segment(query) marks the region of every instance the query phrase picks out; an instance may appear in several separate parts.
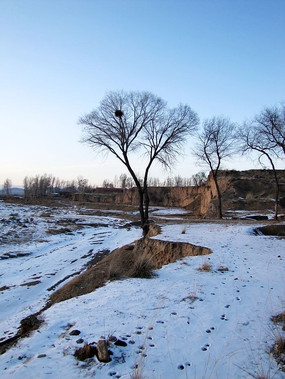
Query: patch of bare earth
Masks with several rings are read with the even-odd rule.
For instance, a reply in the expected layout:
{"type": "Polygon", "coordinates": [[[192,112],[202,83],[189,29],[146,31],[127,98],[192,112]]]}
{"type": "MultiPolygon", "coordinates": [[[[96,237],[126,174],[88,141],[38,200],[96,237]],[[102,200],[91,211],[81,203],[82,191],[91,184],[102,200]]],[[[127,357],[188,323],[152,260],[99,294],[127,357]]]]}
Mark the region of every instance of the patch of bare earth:
{"type": "Polygon", "coordinates": [[[17,334],[7,340],[0,342],[0,355],[4,353],[12,346],[21,338],[28,336],[32,331],[37,330],[43,321],[38,318],[38,317],[41,312],[39,312],[31,315],[21,320],[18,330],[17,334]]]}
{"type": "Polygon", "coordinates": [[[51,295],[49,301],[49,305],[63,301],[71,298],[89,293],[104,285],[108,280],[112,280],[130,277],[149,277],[149,275],[144,275],[140,268],[143,266],[148,266],[147,271],[151,268],[153,270],[159,269],[164,265],[174,262],[184,257],[210,254],[212,251],[206,247],[196,246],[188,243],[163,241],[155,239],[146,238],[138,240],[135,244],[130,244],[114,250],[111,254],[104,258],[94,266],[90,268],[75,278],[51,295]]]}
{"type": "Polygon", "coordinates": [[[285,236],[285,224],[275,224],[271,225],[268,225],[257,228],[257,232],[260,232],[264,235],[274,236],[283,237],[285,236]]]}

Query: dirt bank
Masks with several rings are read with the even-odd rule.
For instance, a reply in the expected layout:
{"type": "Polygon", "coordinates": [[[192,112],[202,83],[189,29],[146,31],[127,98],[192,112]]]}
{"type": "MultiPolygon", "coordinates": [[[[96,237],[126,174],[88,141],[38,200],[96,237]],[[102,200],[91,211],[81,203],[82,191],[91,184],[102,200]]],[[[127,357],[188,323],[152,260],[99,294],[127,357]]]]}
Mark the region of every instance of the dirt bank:
{"type": "Polygon", "coordinates": [[[89,293],[104,285],[108,280],[112,280],[130,277],[140,277],[144,275],[147,277],[147,271],[161,268],[163,265],[175,262],[177,260],[187,256],[193,256],[210,254],[212,251],[205,247],[196,246],[188,243],[163,241],[154,239],[147,238],[138,240],[135,244],[126,245],[113,251],[111,254],[104,258],[94,266],[90,268],[80,275],[73,279],[50,296],[49,305],[63,301],[71,298],[89,293]]]}

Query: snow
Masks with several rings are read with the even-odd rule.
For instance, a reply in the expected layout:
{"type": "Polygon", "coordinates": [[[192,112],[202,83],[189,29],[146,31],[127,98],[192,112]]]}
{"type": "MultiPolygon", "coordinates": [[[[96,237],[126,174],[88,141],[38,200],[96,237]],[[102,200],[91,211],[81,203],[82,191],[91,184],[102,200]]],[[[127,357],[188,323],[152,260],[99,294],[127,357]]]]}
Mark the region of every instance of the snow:
{"type": "MultiPolygon", "coordinates": [[[[162,234],[154,238],[191,243],[211,248],[213,253],[206,256],[188,257],[157,270],[154,279],[129,279],[111,282],[91,293],[56,304],[41,314],[44,322],[39,329],[0,356],[1,379],[63,378],[131,378],[137,364],[143,378],[163,379],[186,378],[249,378],[264,374],[276,378],[285,378],[284,372],[278,371],[275,361],[268,352],[280,330],[270,321],[270,317],[284,310],[285,258],[284,239],[254,235],[253,229],[261,224],[244,222],[175,224],[175,219],[171,225],[162,225],[162,234]],[[126,348],[110,344],[110,349],[113,353],[111,363],[99,363],[95,357],[84,362],[76,360],[73,354],[82,344],[77,342],[80,337],[87,343],[95,342],[103,337],[107,338],[112,335],[127,342],[126,348]],[[198,270],[205,261],[213,267],[209,273],[198,270]],[[79,336],[69,335],[73,329],[81,330],[79,336]],[[220,266],[229,270],[219,271],[220,266]]],[[[61,279],[81,269],[90,257],[83,258],[92,248],[94,253],[103,249],[113,249],[139,238],[141,230],[121,228],[125,221],[120,219],[79,215],[73,210],[56,210],[53,219],[67,217],[81,218],[81,223],[99,222],[106,225],[94,228],[89,226],[74,231],[72,235],[61,234],[50,237],[44,233],[46,227],[45,220],[39,216],[43,210],[16,206],[12,210],[24,218],[31,217],[28,210],[37,215],[37,227],[32,225],[33,233],[47,242],[37,242],[35,239],[15,245],[8,243],[1,245],[0,252],[20,250],[30,252],[29,256],[1,260],[0,288],[5,285],[11,288],[1,292],[0,337],[14,333],[22,318],[41,308],[51,291],[46,290],[61,279]],[[32,286],[20,285],[40,275],[40,284],[32,286]]],[[[4,204],[0,204],[0,215],[12,213],[4,204]]]]}
{"type": "Polygon", "coordinates": [[[150,207],[150,213],[152,213],[154,215],[185,215],[189,213],[189,211],[185,210],[186,209],[172,208],[158,207],[154,208],[150,207]]]}

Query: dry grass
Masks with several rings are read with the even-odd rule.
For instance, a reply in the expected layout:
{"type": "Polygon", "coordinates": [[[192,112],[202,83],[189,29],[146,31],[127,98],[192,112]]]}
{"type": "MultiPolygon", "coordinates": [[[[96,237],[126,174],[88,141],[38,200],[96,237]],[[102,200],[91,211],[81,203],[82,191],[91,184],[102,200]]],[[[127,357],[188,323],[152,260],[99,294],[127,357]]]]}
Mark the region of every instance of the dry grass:
{"type": "Polygon", "coordinates": [[[275,341],[274,345],[273,346],[270,351],[278,364],[281,370],[281,371],[285,371],[285,338],[281,336],[279,336],[275,341]]]}
{"type": "Polygon", "coordinates": [[[271,319],[275,324],[278,323],[282,324],[284,332],[285,330],[285,311],[284,311],[279,314],[274,316],[273,315],[271,319]]]}
{"type": "Polygon", "coordinates": [[[133,371],[130,376],[130,379],[144,379],[142,367],[141,369],[141,366],[137,365],[135,365],[135,367],[133,371]]]}
{"type": "MultiPolygon", "coordinates": [[[[281,371],[285,372],[285,338],[283,334],[282,336],[282,331],[279,332],[276,337],[274,344],[270,350],[270,352],[273,356],[275,359],[281,371]]],[[[283,332],[284,330],[285,332],[285,311],[284,311],[279,314],[274,316],[272,316],[271,320],[276,324],[281,324],[283,332]]]]}
{"type": "Polygon", "coordinates": [[[153,265],[151,257],[147,256],[144,252],[142,255],[139,255],[131,268],[129,272],[129,276],[135,278],[152,278],[154,275],[154,265],[153,265]]]}
{"type": "Polygon", "coordinates": [[[128,254],[125,254],[124,258],[115,256],[110,262],[109,271],[109,279],[112,280],[121,279],[126,277],[139,278],[152,278],[154,275],[154,266],[152,262],[152,258],[144,252],[140,252],[134,251],[134,246],[129,245],[128,250],[128,254]]]}
{"type": "Polygon", "coordinates": [[[210,272],[212,269],[212,265],[209,263],[205,261],[198,269],[198,271],[205,272],[210,272]]]}
{"type": "Polygon", "coordinates": [[[127,270],[134,265],[134,245],[126,245],[124,251],[122,250],[120,255],[118,248],[117,253],[113,254],[113,256],[109,256],[109,260],[108,277],[109,280],[116,280],[124,278],[127,276],[127,270]]]}

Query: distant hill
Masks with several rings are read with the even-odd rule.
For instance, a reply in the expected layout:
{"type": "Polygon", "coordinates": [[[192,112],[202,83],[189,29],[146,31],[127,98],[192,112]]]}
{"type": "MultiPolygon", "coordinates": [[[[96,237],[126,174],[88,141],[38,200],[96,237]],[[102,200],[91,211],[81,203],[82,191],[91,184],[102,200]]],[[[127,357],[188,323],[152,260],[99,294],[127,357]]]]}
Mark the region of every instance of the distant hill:
{"type": "MultiPolygon", "coordinates": [[[[10,190],[10,195],[15,196],[22,196],[20,197],[24,196],[24,188],[20,187],[11,187],[10,190]]],[[[0,195],[3,196],[7,195],[6,194],[4,190],[2,188],[0,191],[0,195]]]]}

